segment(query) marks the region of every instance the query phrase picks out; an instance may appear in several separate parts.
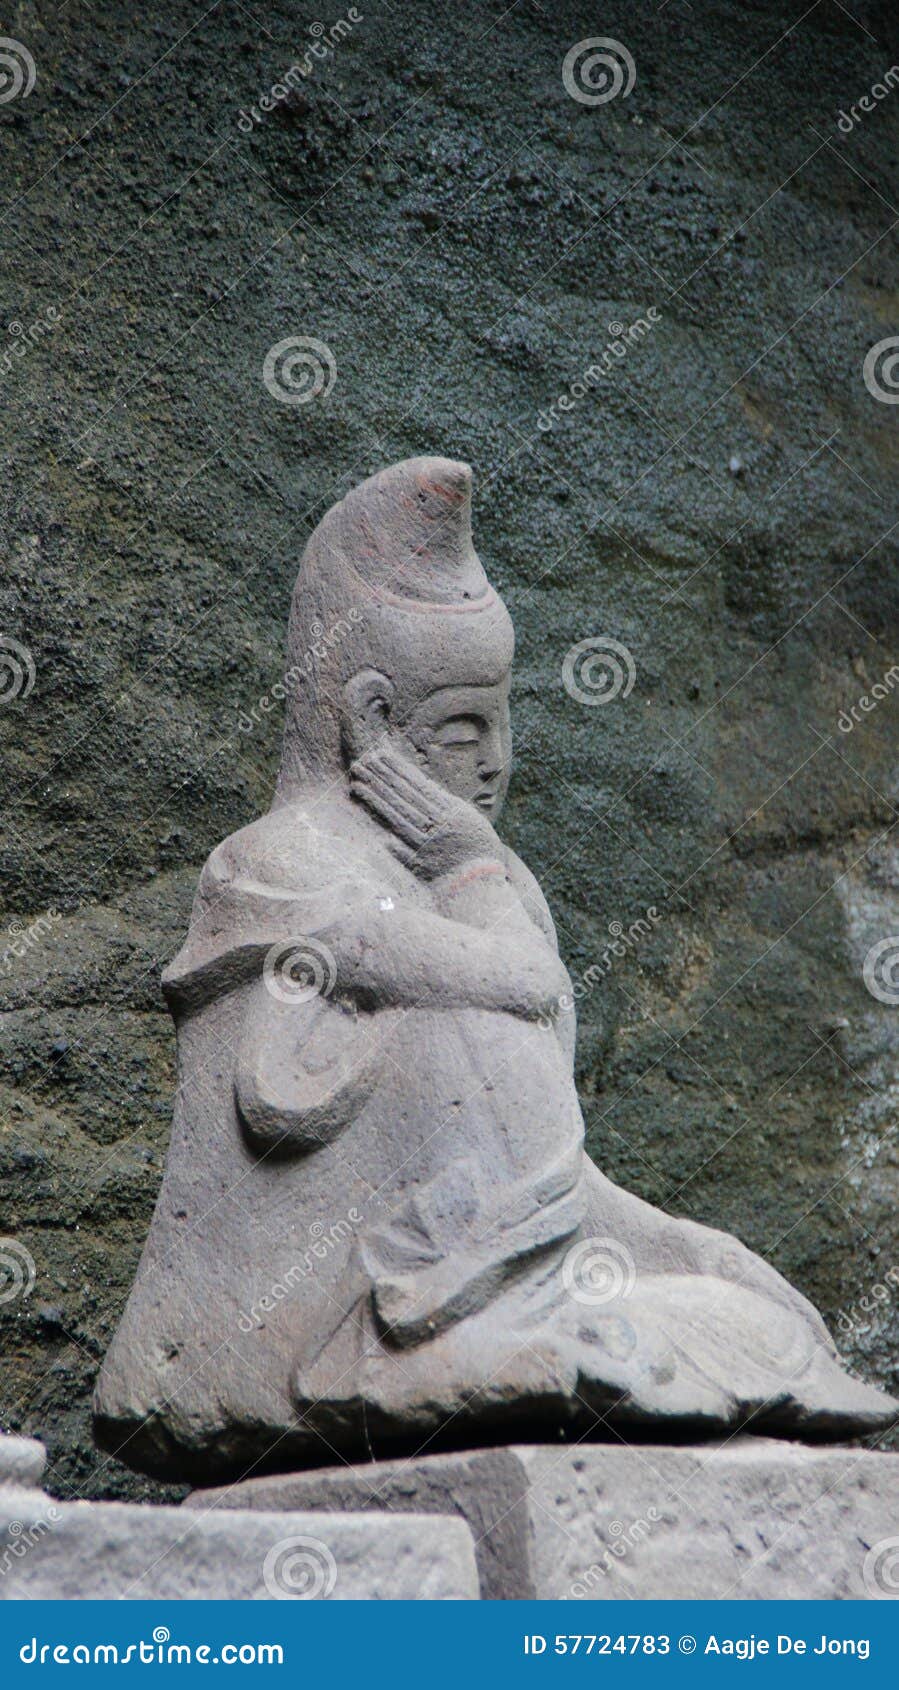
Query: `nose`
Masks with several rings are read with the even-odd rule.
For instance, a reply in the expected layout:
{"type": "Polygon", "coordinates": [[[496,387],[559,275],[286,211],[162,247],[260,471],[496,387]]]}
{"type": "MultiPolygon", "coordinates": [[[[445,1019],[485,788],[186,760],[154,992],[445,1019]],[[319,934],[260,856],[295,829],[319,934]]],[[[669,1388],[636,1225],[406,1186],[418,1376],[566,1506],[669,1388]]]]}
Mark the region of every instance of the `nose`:
{"type": "Polygon", "coordinates": [[[480,778],[485,781],[494,781],[501,773],[504,766],[504,756],[500,729],[497,727],[490,730],[482,741],[478,769],[480,778]]]}

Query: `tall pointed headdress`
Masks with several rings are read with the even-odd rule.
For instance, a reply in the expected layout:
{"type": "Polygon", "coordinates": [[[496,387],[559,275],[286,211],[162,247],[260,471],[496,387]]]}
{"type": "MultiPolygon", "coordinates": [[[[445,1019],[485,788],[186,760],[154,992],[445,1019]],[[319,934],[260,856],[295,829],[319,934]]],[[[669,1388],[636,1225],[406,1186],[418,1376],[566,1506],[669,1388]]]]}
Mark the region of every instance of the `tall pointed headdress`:
{"type": "Polygon", "coordinates": [[[472,543],[470,466],[439,457],[419,457],[392,466],[369,478],[328,511],[306,544],[292,600],[285,682],[288,700],[278,796],[283,802],[308,778],[338,771],[340,764],[340,723],[343,688],[350,676],[366,666],[383,671],[393,683],[400,706],[406,710],[435,689],[450,685],[489,685],[501,679],[511,664],[515,636],[506,608],[489,583],[472,543]]]}

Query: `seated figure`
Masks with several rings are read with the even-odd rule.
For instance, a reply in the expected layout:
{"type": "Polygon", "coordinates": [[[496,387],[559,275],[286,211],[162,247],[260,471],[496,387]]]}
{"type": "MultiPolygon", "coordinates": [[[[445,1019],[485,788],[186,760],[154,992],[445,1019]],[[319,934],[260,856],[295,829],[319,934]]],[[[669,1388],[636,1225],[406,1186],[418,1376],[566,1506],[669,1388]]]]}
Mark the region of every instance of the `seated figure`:
{"type": "Polygon", "coordinates": [[[179,1032],[179,1091],[164,1181],[136,1281],[98,1383],[95,1412],[99,1442],[145,1472],[202,1483],[252,1472],[521,1438],[720,1434],[740,1426],[769,1434],[854,1436],[892,1421],[897,1405],[843,1370],[819,1314],[778,1273],[730,1236],[664,1214],[612,1184],[587,1157],[573,1075],[574,1013],[549,911],[535,879],[495,832],[510,772],[511,622],[471,546],[469,468],[428,457],[392,466],[349,493],[318,525],[303,554],[291,610],[283,758],[272,810],[216,847],[202,872],[187,941],[163,979],[179,1032]]]}

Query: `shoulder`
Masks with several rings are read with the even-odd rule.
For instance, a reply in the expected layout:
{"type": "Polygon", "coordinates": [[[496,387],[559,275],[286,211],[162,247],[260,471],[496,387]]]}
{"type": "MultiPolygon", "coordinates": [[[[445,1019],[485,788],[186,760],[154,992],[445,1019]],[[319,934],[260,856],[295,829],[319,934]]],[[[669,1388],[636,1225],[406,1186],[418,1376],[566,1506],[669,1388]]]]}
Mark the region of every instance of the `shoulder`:
{"type": "Polygon", "coordinates": [[[333,886],[338,881],[362,881],[381,872],[391,859],[365,817],[345,795],[324,793],[274,809],[229,836],[209,855],[201,876],[200,892],[210,895],[230,884],[254,885],[293,895],[333,886]]]}
{"type": "Polygon", "coordinates": [[[325,794],[321,799],[279,807],[231,835],[212,851],[201,873],[186,941],[164,974],[163,983],[172,1002],[193,1006],[247,978],[253,978],[271,947],[293,935],[315,935],[360,902],[390,896],[396,889],[395,877],[406,873],[383,846],[366,838],[363,818],[355,816],[350,801],[325,794]]]}

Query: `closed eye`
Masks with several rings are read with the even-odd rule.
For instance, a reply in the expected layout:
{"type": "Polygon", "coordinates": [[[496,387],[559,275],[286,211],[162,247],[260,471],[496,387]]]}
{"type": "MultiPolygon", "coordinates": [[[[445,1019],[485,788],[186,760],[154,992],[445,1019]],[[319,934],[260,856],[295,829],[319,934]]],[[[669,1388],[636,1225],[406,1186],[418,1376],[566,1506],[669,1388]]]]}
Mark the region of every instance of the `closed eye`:
{"type": "Polygon", "coordinates": [[[434,735],[434,742],[444,747],[458,748],[477,744],[480,739],[480,730],[476,720],[469,718],[458,718],[444,724],[434,735]]]}

